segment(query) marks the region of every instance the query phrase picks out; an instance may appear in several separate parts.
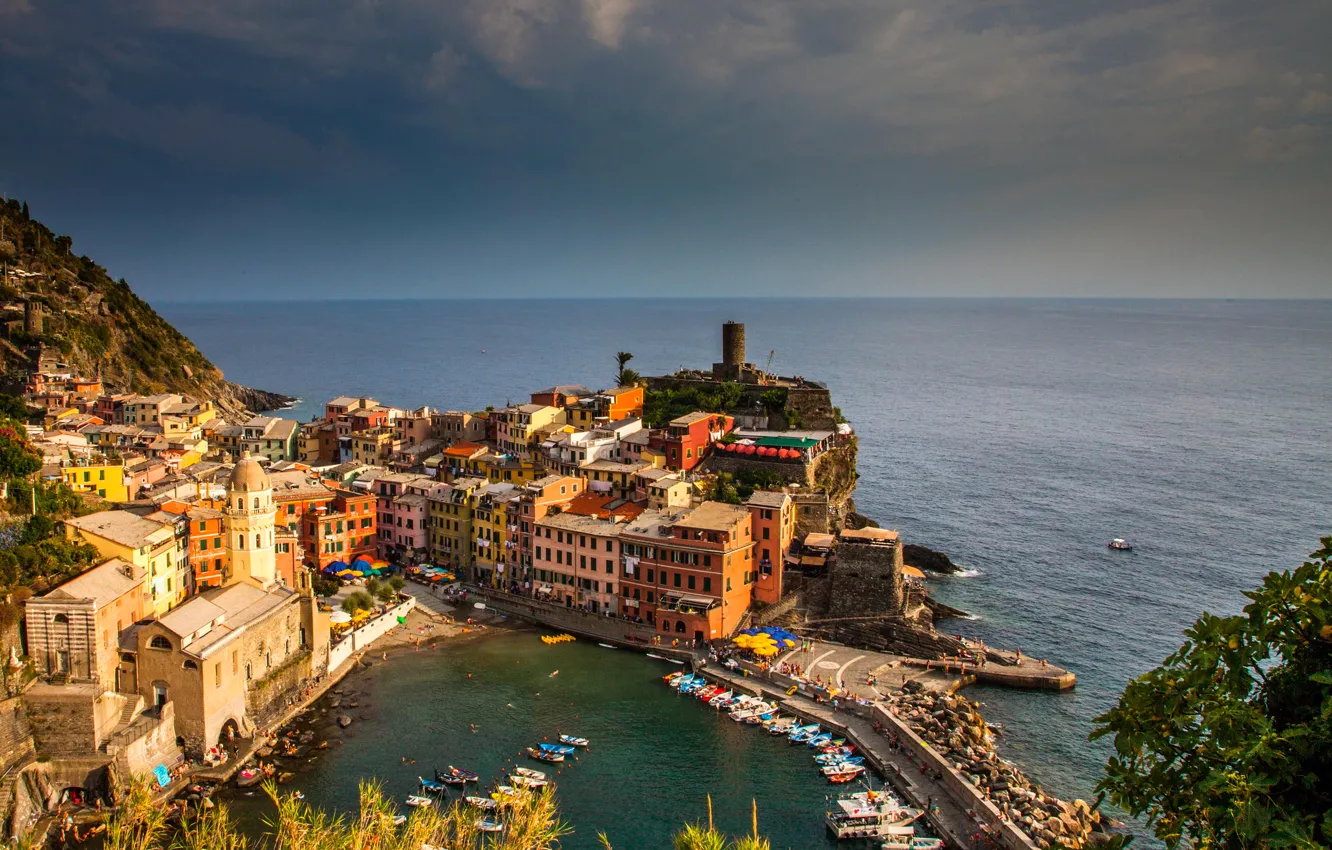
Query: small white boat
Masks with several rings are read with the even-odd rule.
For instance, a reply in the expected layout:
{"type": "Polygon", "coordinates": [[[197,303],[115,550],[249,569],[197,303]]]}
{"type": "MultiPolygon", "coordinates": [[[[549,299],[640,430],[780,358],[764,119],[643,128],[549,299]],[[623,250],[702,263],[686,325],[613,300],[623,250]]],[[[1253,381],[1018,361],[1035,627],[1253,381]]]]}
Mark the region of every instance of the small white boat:
{"type": "Polygon", "coordinates": [[[1130,551],[1134,548],[1128,541],[1123,538],[1115,538],[1107,544],[1109,548],[1116,550],[1126,551],[1130,551]]]}
{"type": "Polygon", "coordinates": [[[616,649],[616,647],[610,644],[604,643],[598,643],[599,647],[610,649],[616,649]]]}
{"type": "Polygon", "coordinates": [[[589,746],[589,740],[586,738],[564,734],[560,734],[559,739],[560,743],[576,747],[581,747],[585,748],[589,746]]]}
{"type": "Polygon", "coordinates": [[[406,815],[399,815],[393,816],[392,820],[392,824],[396,826],[400,826],[406,823],[407,819],[406,815]]]}
{"type": "Polygon", "coordinates": [[[477,829],[483,832],[496,833],[503,831],[504,827],[504,823],[487,818],[476,822],[477,829]]]}
{"type": "Polygon", "coordinates": [[[433,805],[435,799],[422,795],[410,795],[404,800],[407,806],[415,808],[433,805]]]}
{"type": "Polygon", "coordinates": [[[540,779],[532,777],[519,775],[509,777],[509,781],[515,786],[534,789],[545,787],[549,782],[544,779],[540,779]]]}
{"type": "Polygon", "coordinates": [[[548,778],[546,773],[538,770],[522,767],[518,767],[513,770],[514,775],[539,780],[545,780],[548,778]]]}
{"type": "Polygon", "coordinates": [[[466,803],[476,808],[484,810],[492,810],[498,807],[497,801],[486,797],[474,796],[466,796],[464,799],[466,803]]]}

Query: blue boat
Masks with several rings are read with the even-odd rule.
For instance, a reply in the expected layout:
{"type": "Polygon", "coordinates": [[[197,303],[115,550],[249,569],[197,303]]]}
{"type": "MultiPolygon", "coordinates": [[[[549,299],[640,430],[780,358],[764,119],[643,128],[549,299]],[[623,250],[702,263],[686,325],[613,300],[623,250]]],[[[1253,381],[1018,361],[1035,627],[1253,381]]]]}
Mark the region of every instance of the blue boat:
{"type": "Polygon", "coordinates": [[[576,748],[570,745],[547,743],[541,743],[539,747],[542,751],[558,753],[566,755],[570,755],[576,752],[576,748]]]}
{"type": "Polygon", "coordinates": [[[792,743],[807,743],[817,735],[819,734],[819,728],[817,725],[799,727],[793,731],[788,737],[792,743]]]}
{"type": "Polygon", "coordinates": [[[421,789],[432,793],[440,794],[444,793],[447,787],[444,783],[439,781],[426,779],[422,777],[418,777],[419,783],[421,789]]]}
{"type": "Polygon", "coordinates": [[[831,733],[823,732],[812,737],[807,740],[807,745],[811,747],[828,746],[832,739],[831,733]]]}

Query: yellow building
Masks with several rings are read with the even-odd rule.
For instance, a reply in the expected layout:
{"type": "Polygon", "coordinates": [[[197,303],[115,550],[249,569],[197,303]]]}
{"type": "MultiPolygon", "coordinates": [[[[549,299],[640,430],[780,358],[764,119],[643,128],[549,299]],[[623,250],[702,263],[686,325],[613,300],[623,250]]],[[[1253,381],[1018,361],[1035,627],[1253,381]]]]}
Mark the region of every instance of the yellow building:
{"type": "Polygon", "coordinates": [[[487,483],[484,479],[473,477],[455,479],[447,488],[440,488],[428,496],[428,546],[432,560],[438,565],[446,565],[465,568],[471,566],[473,558],[473,493],[487,483]]]}
{"type": "Polygon", "coordinates": [[[508,408],[500,412],[497,430],[497,440],[500,450],[513,454],[525,454],[532,446],[536,432],[548,426],[562,424],[566,421],[564,409],[547,405],[535,404],[526,404],[508,408]]]}
{"type": "Polygon", "coordinates": [[[125,502],[130,500],[129,489],[127,485],[123,460],[99,457],[74,461],[62,467],[62,480],[65,485],[76,492],[94,493],[101,498],[113,502],[125,502]]]}
{"type": "Polygon", "coordinates": [[[472,543],[474,575],[476,582],[500,587],[505,577],[508,548],[516,536],[510,526],[518,522],[519,506],[519,491],[516,487],[492,483],[476,490],[472,497],[472,543]]]}
{"type": "Polygon", "coordinates": [[[185,597],[188,590],[189,567],[186,528],[150,520],[127,511],[112,510],[64,520],[68,540],[85,542],[95,547],[104,557],[122,559],[143,570],[147,606],[153,615],[159,616],[179,604],[185,597]]]}

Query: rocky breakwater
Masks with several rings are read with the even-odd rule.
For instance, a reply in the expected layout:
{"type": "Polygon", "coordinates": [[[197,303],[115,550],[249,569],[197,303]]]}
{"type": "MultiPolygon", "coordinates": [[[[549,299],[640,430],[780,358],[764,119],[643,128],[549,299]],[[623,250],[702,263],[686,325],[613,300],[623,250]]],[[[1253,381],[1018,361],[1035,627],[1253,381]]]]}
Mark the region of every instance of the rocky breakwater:
{"type": "Polygon", "coordinates": [[[916,682],[907,682],[906,687],[886,700],[896,715],[949,762],[1014,824],[1042,848],[1060,846],[1078,848],[1089,844],[1094,833],[1102,832],[1101,815],[1082,800],[1066,802],[1044,792],[1012,764],[999,757],[993,746],[993,735],[974,703],[957,694],[941,694],[924,690],[916,682]]]}

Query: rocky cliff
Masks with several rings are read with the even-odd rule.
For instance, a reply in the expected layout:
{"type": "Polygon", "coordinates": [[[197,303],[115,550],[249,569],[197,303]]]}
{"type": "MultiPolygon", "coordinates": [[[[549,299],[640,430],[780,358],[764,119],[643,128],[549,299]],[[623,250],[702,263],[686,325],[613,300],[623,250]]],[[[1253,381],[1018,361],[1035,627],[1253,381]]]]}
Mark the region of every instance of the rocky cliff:
{"type": "Polygon", "coordinates": [[[0,205],[0,322],[7,324],[0,334],[0,366],[6,390],[13,393],[21,384],[40,350],[85,376],[100,376],[107,390],[142,393],[173,392],[216,401],[223,416],[235,420],[252,410],[277,409],[293,400],[285,396],[235,385],[184,336],[132,291],[124,279],[115,280],[91,258],[75,253],[71,236],[58,235],[30,216],[27,204],[12,199],[0,205]],[[40,328],[23,322],[29,304],[40,314],[40,328]]]}

